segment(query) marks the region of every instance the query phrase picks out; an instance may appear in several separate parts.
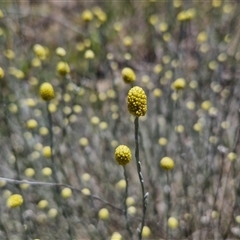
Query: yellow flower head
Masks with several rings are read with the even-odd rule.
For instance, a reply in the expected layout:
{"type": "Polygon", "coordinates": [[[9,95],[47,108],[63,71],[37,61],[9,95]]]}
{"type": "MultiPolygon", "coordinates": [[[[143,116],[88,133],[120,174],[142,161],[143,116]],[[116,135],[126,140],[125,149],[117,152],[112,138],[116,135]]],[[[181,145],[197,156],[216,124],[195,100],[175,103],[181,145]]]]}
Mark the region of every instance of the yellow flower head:
{"type": "Polygon", "coordinates": [[[52,169],[48,167],[46,167],[42,169],[42,173],[44,176],[48,176],[47,177],[52,175],[52,169]]]}
{"type": "Polygon", "coordinates": [[[133,115],[137,117],[143,116],[146,114],[147,108],[147,97],[144,91],[141,87],[136,86],[132,88],[131,88],[128,93],[128,100],[127,98],[128,104],[128,111],[133,115]]]}
{"type": "Polygon", "coordinates": [[[119,165],[123,165],[123,166],[129,163],[130,162],[132,157],[130,149],[126,146],[124,145],[120,145],[116,148],[115,152],[115,156],[116,160],[117,161],[119,165]]]}
{"type": "Polygon", "coordinates": [[[23,197],[21,195],[17,194],[14,194],[10,196],[7,201],[7,206],[10,208],[14,208],[22,205],[23,201],[23,197]]]}
{"type": "Polygon", "coordinates": [[[149,227],[148,226],[144,226],[142,231],[142,235],[144,238],[148,238],[151,234],[151,231],[149,227]]]}
{"type": "Polygon", "coordinates": [[[91,11],[87,9],[88,10],[83,11],[82,16],[82,20],[86,22],[88,22],[92,21],[93,17],[93,15],[91,11]]]}
{"type": "Polygon", "coordinates": [[[64,48],[60,47],[59,46],[56,50],[56,54],[61,57],[64,57],[66,54],[66,50],[64,48]]]}
{"type": "Polygon", "coordinates": [[[176,229],[177,228],[179,224],[178,225],[178,220],[176,218],[172,217],[171,216],[168,220],[168,224],[169,228],[174,229],[176,229]]]}
{"type": "Polygon", "coordinates": [[[43,100],[48,101],[49,101],[54,98],[55,95],[54,92],[53,86],[49,83],[46,82],[44,83],[40,86],[40,96],[41,96],[43,100]]]}
{"type": "Polygon", "coordinates": [[[33,119],[31,119],[27,121],[26,124],[27,128],[30,129],[35,129],[38,125],[37,121],[33,119]]]}
{"type": "Polygon", "coordinates": [[[211,101],[207,100],[203,102],[202,101],[201,107],[203,110],[208,111],[212,106],[212,105],[211,101]]]}
{"type": "Polygon", "coordinates": [[[68,63],[61,61],[57,64],[57,68],[56,69],[58,73],[62,76],[66,76],[70,71],[70,67],[69,67],[68,63]]]}
{"type": "Polygon", "coordinates": [[[33,47],[33,50],[36,56],[41,60],[45,60],[48,54],[49,50],[45,47],[39,44],[35,44],[33,47]]]}
{"type": "Polygon", "coordinates": [[[173,85],[172,85],[175,90],[180,90],[185,88],[186,84],[186,83],[185,79],[181,78],[176,79],[173,83],[173,85]]]}
{"type": "Polygon", "coordinates": [[[237,158],[237,154],[233,152],[229,152],[231,153],[228,153],[227,158],[231,161],[235,161],[237,158]]]}
{"type": "Polygon", "coordinates": [[[89,49],[87,50],[86,51],[84,55],[85,59],[94,59],[95,55],[93,51],[89,49]]]}
{"type": "Polygon", "coordinates": [[[99,211],[98,216],[99,218],[103,220],[107,220],[109,217],[109,213],[108,209],[104,208],[103,208],[99,211]]]}
{"type": "Polygon", "coordinates": [[[0,66],[0,78],[1,80],[4,76],[4,71],[0,66]]]}
{"type": "Polygon", "coordinates": [[[49,146],[45,146],[44,148],[43,146],[42,152],[44,157],[49,158],[50,158],[52,154],[51,149],[51,147],[49,146]]]}
{"type": "Polygon", "coordinates": [[[135,81],[136,80],[136,76],[134,71],[130,68],[127,67],[123,69],[122,72],[122,77],[125,83],[131,83],[135,81]]]}
{"type": "Polygon", "coordinates": [[[163,157],[165,158],[162,158],[160,162],[160,166],[165,170],[172,170],[174,167],[174,162],[171,158],[167,157],[163,157]]]}
{"type": "Polygon", "coordinates": [[[111,237],[111,240],[122,240],[123,239],[121,234],[117,232],[114,232],[111,237]]]}
{"type": "Polygon", "coordinates": [[[72,195],[72,190],[71,189],[66,187],[67,188],[64,188],[61,192],[61,196],[66,199],[71,197],[72,195]]]}

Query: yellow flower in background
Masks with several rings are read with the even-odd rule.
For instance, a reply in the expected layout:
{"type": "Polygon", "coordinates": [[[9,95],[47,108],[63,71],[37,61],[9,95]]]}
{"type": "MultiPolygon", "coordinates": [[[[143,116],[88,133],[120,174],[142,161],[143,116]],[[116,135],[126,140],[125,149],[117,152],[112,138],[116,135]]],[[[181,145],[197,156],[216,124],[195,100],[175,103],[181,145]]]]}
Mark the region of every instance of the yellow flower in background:
{"type": "Polygon", "coordinates": [[[40,96],[41,96],[43,100],[48,101],[49,101],[54,98],[55,95],[53,87],[50,83],[44,82],[46,83],[41,84],[39,92],[40,92],[40,96]]]}
{"type": "Polygon", "coordinates": [[[26,124],[27,128],[30,129],[35,129],[38,125],[37,121],[35,119],[31,119],[27,121],[26,124]]]}
{"type": "Polygon", "coordinates": [[[39,44],[35,44],[33,47],[33,50],[35,54],[40,60],[44,60],[46,59],[49,52],[49,50],[45,47],[39,44]]]}
{"type": "Polygon", "coordinates": [[[130,149],[126,146],[124,145],[120,145],[116,148],[115,153],[115,158],[119,165],[123,165],[123,166],[127,164],[131,161],[132,157],[130,149]]]}
{"type": "Polygon", "coordinates": [[[5,49],[7,50],[4,50],[4,53],[5,57],[11,60],[15,58],[15,54],[13,50],[9,49],[5,49]]]}
{"type": "Polygon", "coordinates": [[[136,80],[136,76],[134,71],[130,68],[126,67],[127,68],[123,68],[122,73],[121,71],[123,80],[125,83],[131,83],[135,81],[136,80]]]}
{"type": "Polygon", "coordinates": [[[207,100],[203,102],[202,101],[201,107],[203,110],[208,111],[212,106],[212,105],[211,101],[207,100]]]}
{"type": "Polygon", "coordinates": [[[35,174],[35,170],[32,168],[27,168],[26,170],[25,168],[24,174],[28,177],[33,177],[35,174]]]}
{"type": "Polygon", "coordinates": [[[177,228],[179,224],[177,219],[173,217],[170,217],[168,220],[168,224],[169,228],[174,229],[176,229],[177,228]]]}
{"type": "Polygon", "coordinates": [[[151,231],[149,227],[148,226],[144,226],[142,232],[142,237],[146,238],[150,237],[151,233],[151,231]]]}
{"type": "Polygon", "coordinates": [[[0,78],[1,80],[4,76],[4,71],[0,66],[0,78]]]}
{"type": "Polygon", "coordinates": [[[48,167],[46,167],[42,169],[42,173],[44,177],[45,176],[48,177],[52,175],[52,169],[48,167]]]}
{"type": "Polygon", "coordinates": [[[84,188],[81,190],[82,194],[87,196],[91,194],[90,190],[88,188],[84,188]]]}
{"type": "Polygon", "coordinates": [[[231,161],[235,161],[237,158],[237,154],[233,152],[229,152],[231,153],[228,153],[227,158],[231,161]]]}
{"type": "Polygon", "coordinates": [[[79,139],[79,144],[84,147],[88,146],[89,144],[89,142],[87,138],[83,137],[79,139]]]}
{"type": "Polygon", "coordinates": [[[123,239],[120,233],[116,232],[114,232],[111,237],[111,240],[123,240],[123,239]]]}
{"type": "Polygon", "coordinates": [[[94,59],[95,57],[95,55],[93,51],[89,49],[85,51],[84,58],[87,59],[94,59]]]}
{"type": "Polygon", "coordinates": [[[4,16],[4,15],[1,9],[0,10],[0,18],[1,20],[4,16]]]}
{"type": "Polygon", "coordinates": [[[186,84],[186,82],[184,78],[179,78],[177,79],[173,82],[172,87],[176,90],[180,90],[185,88],[186,84]]]}
{"type": "Polygon", "coordinates": [[[61,196],[66,199],[71,197],[72,195],[72,190],[69,188],[64,188],[61,192],[61,196]]]}
{"type": "Polygon", "coordinates": [[[103,208],[99,211],[98,216],[101,220],[107,220],[109,217],[109,213],[108,209],[104,208],[103,208]]]}
{"type": "Polygon", "coordinates": [[[56,50],[56,54],[61,57],[64,57],[66,54],[66,50],[64,48],[60,47],[59,46],[56,50]]]}
{"type": "Polygon", "coordinates": [[[23,197],[19,194],[14,194],[10,196],[7,200],[7,206],[10,208],[15,208],[22,205],[23,203],[23,197]]]}
{"type": "Polygon", "coordinates": [[[122,190],[126,188],[126,180],[124,179],[122,179],[118,181],[116,185],[116,188],[121,189],[122,189],[122,190]]]}
{"type": "Polygon", "coordinates": [[[132,37],[131,36],[127,36],[123,38],[123,42],[124,46],[129,47],[132,45],[133,41],[132,37]]]}
{"type": "Polygon", "coordinates": [[[197,36],[197,42],[199,43],[203,43],[207,41],[208,39],[208,35],[206,31],[204,31],[200,32],[197,36]]]}
{"type": "Polygon", "coordinates": [[[222,0],[212,0],[212,7],[217,8],[221,6],[222,2],[222,0]]]}
{"type": "Polygon", "coordinates": [[[82,16],[82,20],[86,22],[88,22],[92,21],[93,17],[93,13],[89,10],[87,9],[83,11],[82,16]]]}
{"type": "Polygon", "coordinates": [[[49,158],[50,158],[52,154],[51,151],[51,147],[49,146],[45,146],[44,148],[43,146],[42,152],[44,157],[49,158]]]}
{"type": "Polygon", "coordinates": [[[39,209],[44,209],[48,207],[48,201],[46,200],[42,200],[40,201],[39,201],[37,206],[38,206],[39,209]]]}
{"type": "Polygon", "coordinates": [[[70,71],[70,67],[69,67],[68,63],[61,61],[57,64],[57,65],[56,69],[58,73],[62,76],[66,76],[70,71]]]}
{"type": "Polygon", "coordinates": [[[141,87],[135,86],[129,90],[128,95],[127,102],[128,100],[128,111],[133,115],[137,117],[143,116],[146,114],[147,108],[147,97],[144,91],[141,87]]]}
{"type": "Polygon", "coordinates": [[[58,213],[57,209],[53,208],[51,208],[50,210],[49,208],[48,214],[49,218],[55,218],[58,214],[58,213]]]}
{"type": "Polygon", "coordinates": [[[160,166],[165,170],[172,170],[174,167],[174,162],[171,158],[167,157],[163,157],[165,158],[162,158],[160,162],[160,166]]]}

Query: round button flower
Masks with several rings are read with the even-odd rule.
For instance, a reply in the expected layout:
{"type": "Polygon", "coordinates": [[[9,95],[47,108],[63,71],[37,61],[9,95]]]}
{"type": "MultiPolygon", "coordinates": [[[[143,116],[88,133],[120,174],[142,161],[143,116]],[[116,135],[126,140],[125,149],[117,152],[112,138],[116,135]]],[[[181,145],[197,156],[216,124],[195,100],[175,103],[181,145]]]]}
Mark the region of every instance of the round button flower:
{"type": "Polygon", "coordinates": [[[21,195],[17,194],[14,194],[10,196],[7,201],[7,206],[10,208],[15,208],[22,205],[23,201],[23,197],[21,195]]]}
{"type": "Polygon", "coordinates": [[[185,79],[181,78],[177,78],[179,79],[176,79],[173,83],[172,87],[176,90],[181,90],[185,88],[186,84],[186,83],[185,79]]]}
{"type": "Polygon", "coordinates": [[[162,158],[160,162],[160,166],[165,170],[172,170],[174,167],[174,162],[171,158],[167,157],[163,157],[165,158],[162,158]]]}
{"type": "Polygon", "coordinates": [[[147,97],[144,91],[141,87],[135,86],[129,90],[128,95],[127,102],[128,100],[128,111],[133,115],[137,117],[143,116],[146,114],[147,108],[147,97]]]}
{"type": "Polygon", "coordinates": [[[136,76],[134,72],[131,68],[127,68],[127,67],[123,69],[122,72],[122,77],[124,82],[127,83],[131,83],[135,81],[136,80],[136,76]]]}
{"type": "Polygon", "coordinates": [[[0,66],[0,78],[1,80],[4,76],[4,71],[0,66]]]}
{"type": "Polygon", "coordinates": [[[173,217],[170,217],[168,220],[168,224],[169,228],[174,229],[176,229],[177,228],[179,224],[177,219],[173,217]]]}
{"type": "Polygon", "coordinates": [[[115,158],[119,165],[123,165],[123,166],[127,164],[131,161],[132,157],[130,149],[126,146],[124,145],[120,145],[116,148],[115,153],[115,158]]]}
{"type": "Polygon", "coordinates": [[[57,68],[56,69],[58,73],[62,76],[63,76],[67,75],[70,71],[70,67],[69,67],[68,63],[61,61],[57,64],[57,68]]]}
{"type": "Polygon", "coordinates": [[[40,96],[41,96],[43,100],[48,101],[49,101],[54,98],[54,94],[55,96],[53,86],[49,83],[46,82],[44,83],[40,86],[40,96]]]}
{"type": "Polygon", "coordinates": [[[102,220],[107,220],[109,217],[109,213],[108,209],[104,208],[102,208],[98,213],[98,217],[102,220]]]}

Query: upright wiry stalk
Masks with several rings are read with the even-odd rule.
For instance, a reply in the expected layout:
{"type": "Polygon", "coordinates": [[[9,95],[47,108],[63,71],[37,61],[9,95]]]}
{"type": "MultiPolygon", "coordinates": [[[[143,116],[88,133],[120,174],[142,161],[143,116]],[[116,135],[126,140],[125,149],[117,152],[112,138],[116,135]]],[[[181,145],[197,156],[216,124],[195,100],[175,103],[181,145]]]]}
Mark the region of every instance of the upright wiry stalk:
{"type": "MultiPolygon", "coordinates": [[[[59,183],[57,175],[56,166],[54,161],[53,146],[53,132],[52,128],[53,128],[51,112],[49,110],[49,104],[48,101],[46,105],[47,107],[47,111],[49,124],[50,142],[51,160],[51,164],[53,175],[53,179],[57,185],[59,183]]],[[[56,194],[54,194],[55,200],[60,210],[61,209],[62,209],[62,213],[67,222],[68,226],[67,232],[72,240],[74,236],[73,237],[74,232],[73,227],[72,229],[70,222],[69,224],[67,213],[64,206],[63,205],[60,198],[59,197],[60,193],[60,189],[59,186],[56,186],[56,194]]]]}
{"type": "Polygon", "coordinates": [[[142,227],[138,228],[138,234],[139,240],[143,239],[142,238],[142,232],[145,222],[145,217],[146,213],[147,203],[148,192],[146,193],[145,194],[144,182],[141,170],[141,163],[139,159],[139,142],[138,138],[139,124],[138,117],[136,117],[134,122],[135,128],[135,155],[137,167],[138,174],[141,186],[142,192],[142,206],[143,204],[142,217],[141,226],[142,227]]]}
{"type": "Polygon", "coordinates": [[[128,189],[128,179],[126,169],[124,165],[123,167],[125,180],[126,182],[125,194],[124,203],[124,213],[126,221],[126,227],[128,231],[131,238],[133,237],[133,235],[132,228],[131,228],[127,212],[127,205],[128,189]]]}

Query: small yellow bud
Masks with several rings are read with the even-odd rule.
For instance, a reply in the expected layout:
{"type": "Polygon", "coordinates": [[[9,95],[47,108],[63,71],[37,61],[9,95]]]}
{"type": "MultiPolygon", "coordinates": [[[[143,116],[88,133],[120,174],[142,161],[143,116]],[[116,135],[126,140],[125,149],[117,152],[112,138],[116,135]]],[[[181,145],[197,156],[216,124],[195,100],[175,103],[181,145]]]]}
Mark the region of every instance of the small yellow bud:
{"type": "Polygon", "coordinates": [[[57,209],[53,208],[51,208],[48,212],[49,219],[50,218],[55,218],[56,217],[58,213],[57,209]]]}
{"type": "Polygon", "coordinates": [[[64,48],[60,47],[59,46],[56,50],[56,54],[61,57],[64,57],[66,54],[66,50],[64,48]]]}
{"type": "Polygon", "coordinates": [[[50,158],[52,154],[51,147],[49,146],[45,146],[44,148],[43,146],[42,152],[44,157],[49,158],[50,158]]]}
{"type": "Polygon", "coordinates": [[[70,74],[70,68],[68,64],[68,63],[62,61],[58,63],[56,69],[58,73],[62,76],[66,76],[69,72],[70,74]]]}
{"type": "Polygon", "coordinates": [[[147,238],[151,235],[151,231],[149,227],[148,226],[144,226],[142,232],[142,237],[147,238]]]}
{"type": "Polygon", "coordinates": [[[169,228],[174,229],[176,229],[177,228],[179,224],[177,219],[173,217],[170,217],[168,220],[168,224],[169,228]]]}
{"type": "Polygon", "coordinates": [[[40,209],[46,209],[44,208],[48,207],[48,201],[46,200],[41,200],[40,202],[39,200],[38,207],[40,209]]]}
{"type": "Polygon", "coordinates": [[[72,195],[72,190],[69,188],[64,188],[61,192],[61,196],[66,199],[71,197],[72,195]]]}
{"type": "Polygon", "coordinates": [[[227,158],[231,161],[235,161],[237,158],[237,154],[233,152],[229,152],[231,153],[228,153],[227,158]]]}
{"type": "Polygon", "coordinates": [[[136,76],[134,71],[130,68],[127,67],[123,69],[122,72],[122,77],[124,82],[127,83],[131,83],[135,81],[136,80],[136,76]]]}
{"type": "Polygon", "coordinates": [[[99,211],[98,216],[101,220],[107,220],[109,217],[109,213],[108,209],[104,208],[103,208],[99,211]]]}
{"type": "Polygon", "coordinates": [[[4,76],[4,71],[0,66],[0,78],[1,80],[4,76]]]}
{"type": "Polygon", "coordinates": [[[14,208],[22,205],[23,203],[23,197],[21,195],[17,194],[14,194],[10,196],[7,201],[7,206],[10,208],[14,208]]]}
{"type": "Polygon", "coordinates": [[[24,172],[24,174],[28,177],[33,177],[35,174],[35,170],[32,168],[27,168],[24,172]]]}
{"type": "Polygon", "coordinates": [[[185,79],[181,78],[176,79],[173,83],[173,85],[172,85],[175,90],[180,90],[185,88],[186,84],[186,83],[185,79]]]}
{"type": "Polygon", "coordinates": [[[92,21],[93,17],[93,15],[91,11],[87,9],[88,10],[83,11],[82,16],[82,20],[86,22],[88,22],[92,21]]]}
{"type": "Polygon", "coordinates": [[[27,128],[30,129],[35,129],[38,125],[37,121],[33,119],[31,119],[27,121],[26,124],[27,128]]]}
{"type": "Polygon", "coordinates": [[[165,170],[172,170],[174,167],[174,162],[171,158],[167,157],[163,157],[165,158],[162,158],[160,162],[160,166],[165,170]]]}
{"type": "Polygon", "coordinates": [[[84,55],[84,58],[87,59],[94,59],[95,57],[95,55],[93,51],[89,49],[89,50],[86,51],[84,55]]]}
{"type": "Polygon", "coordinates": [[[44,177],[45,176],[48,177],[52,175],[52,169],[48,167],[46,167],[42,169],[42,173],[44,177]]]}

